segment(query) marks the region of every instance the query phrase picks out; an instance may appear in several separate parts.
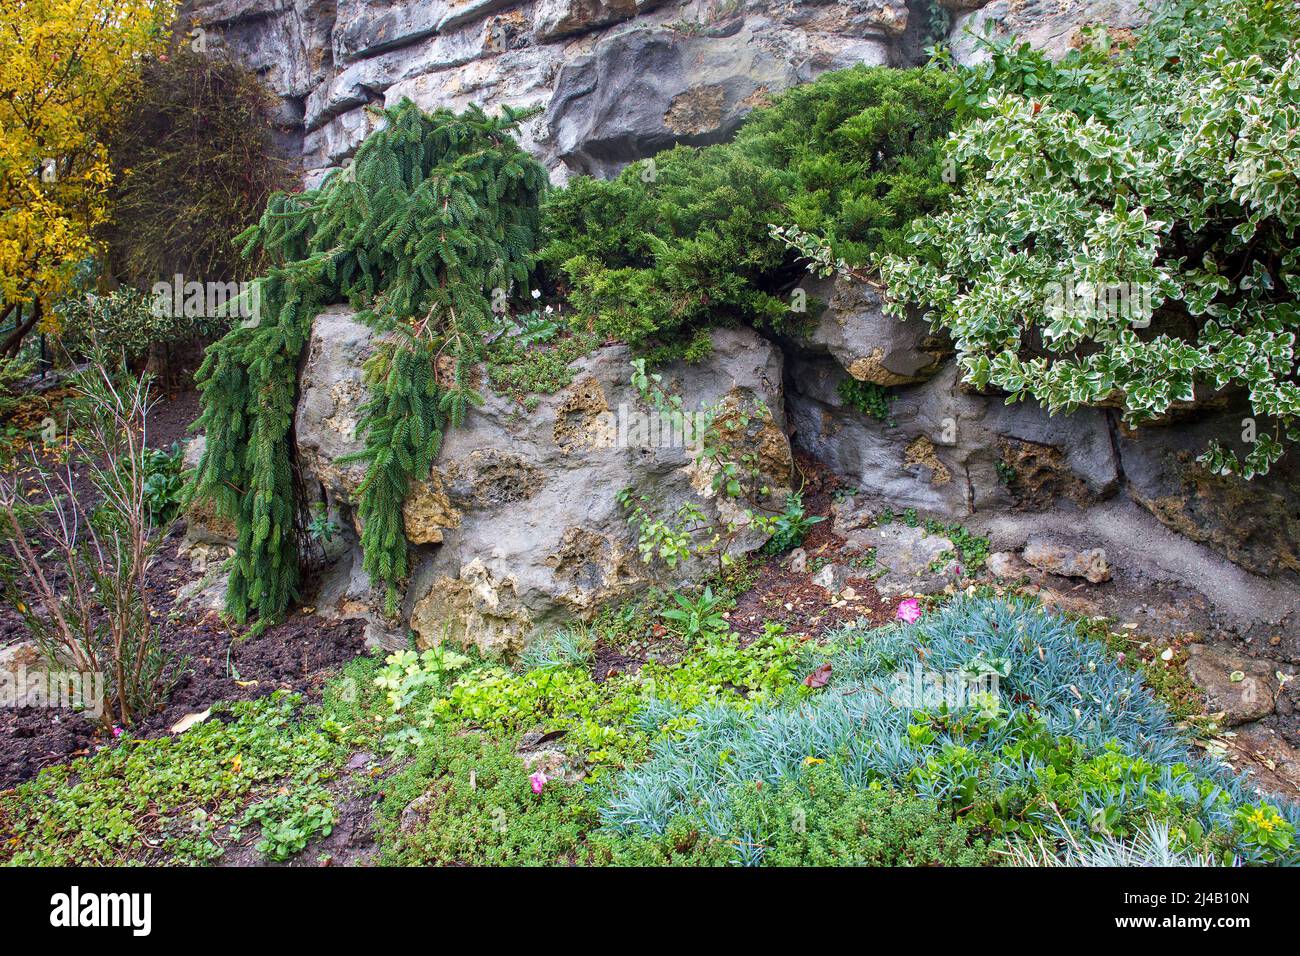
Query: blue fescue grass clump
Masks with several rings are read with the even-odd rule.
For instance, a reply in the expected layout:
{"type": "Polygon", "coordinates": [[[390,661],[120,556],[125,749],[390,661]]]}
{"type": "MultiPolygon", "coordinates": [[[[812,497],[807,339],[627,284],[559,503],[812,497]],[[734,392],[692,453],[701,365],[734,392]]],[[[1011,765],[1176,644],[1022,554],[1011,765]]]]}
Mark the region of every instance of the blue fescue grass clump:
{"type": "Polygon", "coordinates": [[[1190,755],[1188,741],[1137,674],[1119,666],[1099,643],[1079,638],[1072,623],[1028,601],[961,597],[911,625],[896,624],[882,629],[846,628],[824,650],[832,669],[829,684],[814,697],[759,706],[750,714],[711,705],[684,712],[659,702],[643,710],[640,721],[660,728],[671,718],[686,729],[656,742],[649,760],[618,778],[601,811],[605,827],[616,834],[663,834],[674,820],[689,818],[720,839],[734,842],[739,862],[759,862],[765,835],[736,832],[736,795],[799,780],[823,761],[837,768],[848,788],[889,787],[910,790],[980,824],[986,833],[1012,841],[1086,839],[1136,835],[1154,819],[1166,825],[1192,850],[1210,852],[1223,862],[1296,862],[1297,806],[1258,802],[1234,771],[1190,755]],[[998,673],[997,700],[979,697],[961,705],[898,706],[896,676],[916,667],[929,672],[998,673]]]}

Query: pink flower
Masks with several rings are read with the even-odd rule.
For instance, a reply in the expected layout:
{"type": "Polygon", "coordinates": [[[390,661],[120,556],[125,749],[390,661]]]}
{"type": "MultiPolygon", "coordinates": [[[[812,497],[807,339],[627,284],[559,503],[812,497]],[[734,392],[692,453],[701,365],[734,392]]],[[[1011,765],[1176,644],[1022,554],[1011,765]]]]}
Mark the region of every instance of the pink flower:
{"type": "Polygon", "coordinates": [[[541,794],[548,779],[542,770],[538,770],[529,777],[531,788],[534,794],[541,794]]]}
{"type": "Polygon", "coordinates": [[[123,729],[119,726],[114,725],[112,728],[112,733],[114,738],[119,738],[124,733],[123,729]]]}
{"type": "Polygon", "coordinates": [[[896,618],[910,624],[915,622],[921,617],[921,612],[919,601],[912,597],[899,603],[896,613],[896,618]]]}

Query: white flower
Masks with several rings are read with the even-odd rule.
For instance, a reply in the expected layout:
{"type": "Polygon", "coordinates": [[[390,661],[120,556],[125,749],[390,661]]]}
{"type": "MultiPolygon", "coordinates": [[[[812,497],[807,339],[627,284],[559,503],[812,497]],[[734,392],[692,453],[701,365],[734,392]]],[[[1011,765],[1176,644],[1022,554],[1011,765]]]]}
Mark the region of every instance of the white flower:
{"type": "Polygon", "coordinates": [[[531,291],[531,295],[533,299],[540,299],[541,295],[540,290],[535,289],[531,291]]]}

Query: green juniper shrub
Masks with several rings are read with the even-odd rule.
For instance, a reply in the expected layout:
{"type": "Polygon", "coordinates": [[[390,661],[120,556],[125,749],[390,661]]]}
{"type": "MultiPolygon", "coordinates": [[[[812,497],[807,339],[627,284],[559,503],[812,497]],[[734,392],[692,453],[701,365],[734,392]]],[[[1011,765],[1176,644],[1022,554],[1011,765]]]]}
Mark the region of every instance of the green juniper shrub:
{"type": "Polygon", "coordinates": [[[742,321],[779,330],[794,316],[787,293],[805,274],[797,255],[769,232],[770,224],[793,224],[825,237],[837,254],[857,260],[884,250],[903,251],[905,224],[939,205],[947,191],[935,150],[949,128],[946,83],[937,71],[855,67],[783,93],[770,107],[756,110],[731,143],[702,148],[678,147],[630,167],[611,182],[581,177],[548,198],[545,211],[546,244],[541,256],[567,289],[579,325],[600,336],[630,342],[658,359],[702,351],[699,330],[719,322],[742,321]]]}

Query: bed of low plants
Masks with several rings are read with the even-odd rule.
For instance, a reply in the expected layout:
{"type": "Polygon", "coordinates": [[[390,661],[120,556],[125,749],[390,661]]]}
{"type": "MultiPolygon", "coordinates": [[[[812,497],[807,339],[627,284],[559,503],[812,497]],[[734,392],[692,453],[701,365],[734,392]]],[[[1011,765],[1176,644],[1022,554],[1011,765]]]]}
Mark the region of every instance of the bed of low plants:
{"type": "Polygon", "coordinates": [[[214,706],[210,718],[175,736],[140,740],[123,731],[113,745],[66,764],[48,768],[36,779],[0,796],[0,861],[8,865],[51,865],[198,864],[211,862],[251,834],[265,857],[281,861],[301,851],[312,838],[328,833],[335,819],[335,799],[327,784],[339,775],[349,756],[377,735],[361,706],[378,661],[361,657],[330,685],[321,705],[307,706],[301,696],[278,692],[256,700],[214,706]]]}
{"type": "Polygon", "coordinates": [[[567,638],[521,673],[460,658],[449,674],[438,652],[392,658],[382,673],[420,687],[421,704],[392,707],[390,740],[419,739],[399,789],[385,782],[391,853],[404,862],[582,862],[594,864],[997,864],[1038,852],[1076,862],[1158,842],[1170,863],[1295,863],[1297,808],[1259,800],[1229,769],[1194,758],[1168,709],[1106,643],[1028,601],[962,596],[911,625],[846,629],[825,646],[792,644],[773,634],[742,649],[717,638],[690,649],[676,664],[597,684],[583,667],[584,646],[567,638]],[[1000,691],[957,705],[899,706],[899,677],[916,666],[932,673],[998,673],[1000,691]],[[555,733],[561,747],[591,771],[583,785],[543,782],[539,792],[513,749],[521,731],[532,728],[555,733]],[[402,810],[427,793],[414,830],[397,826],[402,810]],[[480,769],[477,790],[470,769],[492,766],[486,785],[480,769]],[[565,821],[544,840],[545,821],[565,821]]]}
{"type": "Polygon", "coordinates": [[[846,627],[824,643],[794,640],[774,625],[745,645],[724,626],[664,635],[662,649],[638,669],[598,671],[599,650],[654,621],[666,632],[666,600],[630,609],[631,627],[613,612],[592,627],[544,637],[515,668],[444,649],[361,658],[333,680],[319,706],[282,694],[214,710],[214,717],[171,739],[123,741],[0,796],[0,822],[11,835],[0,851],[6,863],[213,862],[234,845],[254,844],[269,859],[290,858],[330,831],[337,817],[341,780],[351,779],[372,803],[379,862],[408,864],[616,865],[995,865],[1012,862],[1087,864],[1123,856],[1176,864],[1296,864],[1298,808],[1260,797],[1227,767],[1191,755],[1188,736],[1130,663],[1089,629],[1023,599],[963,595],[928,610],[914,623],[846,627]],[[953,699],[903,697],[915,675],[997,676],[996,690],[953,699]],[[564,768],[525,765],[524,736],[564,756],[564,768]]]}

